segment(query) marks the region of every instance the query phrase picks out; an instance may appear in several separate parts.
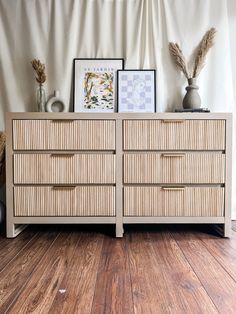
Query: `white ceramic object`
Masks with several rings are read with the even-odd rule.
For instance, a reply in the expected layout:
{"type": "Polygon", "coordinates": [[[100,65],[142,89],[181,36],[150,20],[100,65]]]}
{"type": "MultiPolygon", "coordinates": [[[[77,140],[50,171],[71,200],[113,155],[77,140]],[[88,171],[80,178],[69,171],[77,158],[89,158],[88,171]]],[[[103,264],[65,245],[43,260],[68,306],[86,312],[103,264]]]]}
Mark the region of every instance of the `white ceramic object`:
{"type": "Polygon", "coordinates": [[[49,112],[68,112],[69,110],[68,106],[66,105],[64,100],[60,97],[60,95],[59,91],[54,91],[54,96],[50,98],[47,102],[46,107],[46,111],[49,112]]]}

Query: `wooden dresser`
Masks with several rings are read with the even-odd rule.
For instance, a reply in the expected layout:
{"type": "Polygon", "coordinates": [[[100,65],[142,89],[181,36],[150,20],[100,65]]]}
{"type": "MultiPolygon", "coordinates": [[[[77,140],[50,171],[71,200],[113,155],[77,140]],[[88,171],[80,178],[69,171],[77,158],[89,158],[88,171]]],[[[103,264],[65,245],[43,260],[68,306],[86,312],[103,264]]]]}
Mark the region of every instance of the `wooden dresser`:
{"type": "Polygon", "coordinates": [[[66,223],[70,224],[85,223],[107,223],[116,225],[116,237],[122,237],[124,223],[211,223],[223,227],[223,235],[229,237],[231,228],[231,181],[232,115],[221,113],[157,113],[153,114],[91,113],[7,113],[6,125],[7,129],[7,237],[15,237],[27,224],[38,223],[66,223]]]}

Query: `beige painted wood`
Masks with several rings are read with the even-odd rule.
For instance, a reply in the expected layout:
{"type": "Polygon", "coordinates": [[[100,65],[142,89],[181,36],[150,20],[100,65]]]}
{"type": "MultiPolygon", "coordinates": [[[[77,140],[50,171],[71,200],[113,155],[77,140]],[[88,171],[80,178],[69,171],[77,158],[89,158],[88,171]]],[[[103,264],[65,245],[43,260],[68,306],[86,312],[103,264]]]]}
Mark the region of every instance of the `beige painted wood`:
{"type": "MultiPolygon", "coordinates": [[[[220,224],[224,226],[224,236],[230,236],[231,202],[231,184],[232,122],[232,114],[228,113],[131,113],[6,113],[7,141],[7,237],[15,237],[27,224],[36,223],[116,223],[116,236],[123,236],[123,223],[205,223],[220,224]],[[13,189],[28,188],[53,188],[49,186],[14,186],[13,177],[13,155],[26,153],[34,155],[43,153],[54,154],[102,154],[115,156],[116,161],[115,170],[115,182],[113,186],[101,185],[97,187],[108,188],[112,189],[113,201],[113,207],[108,210],[113,212],[113,216],[83,216],[14,216],[13,197],[13,189]],[[123,165],[122,160],[124,151],[127,147],[127,143],[130,145],[128,149],[139,154],[139,150],[143,150],[142,154],[158,153],[174,154],[193,153],[208,153],[225,154],[225,181],[221,182],[221,187],[212,182],[207,183],[201,182],[193,187],[189,182],[183,190],[163,190],[164,193],[185,193],[187,189],[193,188],[200,189],[218,189],[219,193],[215,196],[221,202],[223,189],[225,189],[225,197],[223,201],[223,210],[220,217],[214,214],[219,208],[212,205],[212,199],[210,199],[205,212],[200,212],[198,207],[197,212],[204,216],[197,216],[195,211],[190,212],[191,216],[147,216],[148,212],[141,216],[123,216],[124,204],[122,189],[129,188],[134,189],[142,187],[132,183],[128,186],[123,186],[123,165]],[[14,134],[12,133],[13,125],[13,120],[21,120],[22,125],[27,125],[23,134],[14,128],[14,134]],[[45,127],[41,128],[45,120],[47,125],[53,119],[52,127],[45,132],[45,127]],[[40,128],[28,128],[29,124],[34,125],[38,119],[40,128]],[[156,134],[157,126],[157,120],[161,125],[160,133],[156,134]],[[140,134],[136,133],[137,123],[140,129],[140,120],[142,120],[140,134]],[[130,121],[134,123],[135,127],[130,129],[130,121]],[[12,138],[15,144],[13,148],[12,138]]],[[[85,200],[84,211],[88,205],[88,212],[92,208],[89,203],[96,195],[95,191],[89,193],[85,192],[80,198],[85,200]]],[[[54,212],[61,210],[64,201],[81,186],[76,186],[68,190],[67,186],[63,188],[67,197],[62,199],[61,205],[58,205],[54,212]]],[[[202,192],[195,203],[206,204],[206,198],[210,193],[206,195],[202,192]]],[[[147,183],[144,188],[161,188],[153,183],[147,183]]],[[[89,183],[84,188],[97,188],[89,183]]],[[[176,196],[171,198],[170,202],[175,203],[176,196]]],[[[217,175],[222,175],[222,167],[217,175]]],[[[60,185],[71,183],[61,182],[60,185]]],[[[24,193],[20,193],[21,200],[24,193]]],[[[30,207],[31,212],[36,210],[30,207]]],[[[107,201],[103,196],[102,201],[107,201]]],[[[58,189],[53,193],[59,193],[58,189]]],[[[176,173],[181,170],[175,169],[176,173]]],[[[190,198],[191,193],[186,196],[190,198]]],[[[17,205],[19,210],[23,210],[17,205]]]]}
{"type": "Polygon", "coordinates": [[[225,150],[225,120],[176,120],[173,121],[169,119],[167,120],[124,120],[124,150],[225,150]]]}
{"type": "Polygon", "coordinates": [[[226,166],[225,164],[226,170],[225,192],[225,223],[223,227],[223,233],[224,237],[230,237],[232,230],[231,226],[232,222],[231,220],[232,214],[232,152],[233,146],[232,135],[233,123],[232,114],[228,119],[226,125],[226,166]]]}
{"type": "Polygon", "coordinates": [[[174,216],[182,216],[184,217],[188,216],[193,217],[198,216],[202,217],[211,216],[224,216],[224,188],[218,187],[192,187],[186,186],[174,187],[161,187],[151,186],[147,187],[139,186],[133,187],[129,186],[124,188],[124,216],[165,216],[169,217],[174,216]]]}
{"type": "Polygon", "coordinates": [[[65,120],[69,119],[74,120],[126,120],[124,119],[133,120],[139,120],[143,119],[148,120],[158,119],[167,121],[168,120],[226,120],[232,118],[232,113],[178,113],[172,112],[160,113],[162,112],[154,113],[110,113],[106,112],[102,113],[86,113],[82,112],[80,113],[70,112],[66,113],[56,112],[52,113],[46,112],[6,112],[6,118],[28,120],[34,119],[53,120],[65,120]]]}
{"type": "Polygon", "coordinates": [[[115,155],[101,154],[62,154],[58,153],[48,154],[14,154],[14,183],[17,184],[99,184],[97,183],[106,184],[115,184],[115,155]]]}
{"type": "Polygon", "coordinates": [[[122,155],[122,135],[121,137],[122,131],[122,120],[117,119],[119,120],[116,120],[116,237],[123,237],[124,230],[123,227],[123,196],[122,191],[123,193],[122,178],[122,170],[123,166],[122,155]]]}
{"type": "Polygon", "coordinates": [[[15,150],[111,150],[115,149],[115,121],[111,120],[73,120],[69,119],[65,120],[19,120],[13,119],[13,146],[15,150]]]}
{"type": "Polygon", "coordinates": [[[54,187],[44,186],[14,186],[14,200],[15,206],[14,210],[15,216],[93,216],[115,216],[115,188],[111,186],[58,186],[54,187]]]}
{"type": "Polygon", "coordinates": [[[124,153],[124,183],[136,183],[140,184],[145,183],[145,184],[152,183],[195,183],[204,184],[225,183],[225,178],[224,174],[225,170],[225,155],[220,152],[174,152],[164,152],[160,153],[124,153]]]}
{"type": "Polygon", "coordinates": [[[139,224],[147,224],[151,223],[152,224],[156,223],[167,224],[217,224],[221,224],[221,225],[225,223],[225,218],[223,217],[201,217],[197,216],[193,217],[187,217],[179,216],[181,217],[175,216],[171,217],[165,216],[126,216],[123,218],[123,222],[129,224],[134,224],[132,223],[139,224]]]}

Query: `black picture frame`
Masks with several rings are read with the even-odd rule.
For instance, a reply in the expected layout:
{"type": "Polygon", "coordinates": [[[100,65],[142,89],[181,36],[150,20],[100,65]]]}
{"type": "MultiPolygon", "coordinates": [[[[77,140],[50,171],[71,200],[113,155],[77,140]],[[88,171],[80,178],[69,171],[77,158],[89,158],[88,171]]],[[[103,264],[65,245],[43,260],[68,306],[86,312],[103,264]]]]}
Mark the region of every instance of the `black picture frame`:
{"type": "MultiPolygon", "coordinates": [[[[73,111],[76,112],[113,112],[117,111],[117,75],[116,71],[119,69],[124,69],[124,58],[74,58],[73,61],[73,111]],[[82,81],[78,82],[78,79],[83,79],[81,78],[76,77],[80,75],[80,73],[77,68],[79,61],[81,65],[81,66],[94,67],[101,68],[103,66],[108,68],[109,64],[110,64],[111,69],[113,66],[115,69],[114,63],[118,68],[114,70],[113,93],[113,108],[112,110],[100,109],[95,110],[91,109],[92,110],[88,109],[84,110],[83,109],[84,104],[82,100],[84,96],[84,92],[82,84],[82,81]],[[76,71],[78,70],[78,74],[76,71]],[[80,97],[79,99],[77,98],[80,97]]],[[[82,76],[83,72],[81,69],[81,74],[82,76]]]]}

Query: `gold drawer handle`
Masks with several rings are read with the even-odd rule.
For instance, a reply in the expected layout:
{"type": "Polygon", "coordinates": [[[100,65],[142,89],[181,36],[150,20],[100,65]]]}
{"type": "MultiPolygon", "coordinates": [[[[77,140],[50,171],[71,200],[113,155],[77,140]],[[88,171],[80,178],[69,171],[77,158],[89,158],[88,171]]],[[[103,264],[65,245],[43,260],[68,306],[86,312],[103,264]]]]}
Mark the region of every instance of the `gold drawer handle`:
{"type": "Polygon", "coordinates": [[[64,154],[60,153],[56,154],[58,153],[55,153],[50,155],[52,157],[74,157],[75,154],[71,153],[67,154],[69,153],[64,154]]]}
{"type": "Polygon", "coordinates": [[[184,153],[172,153],[174,154],[170,153],[164,153],[163,152],[162,157],[184,157],[187,155],[184,153]]]}
{"type": "Polygon", "coordinates": [[[162,190],[165,191],[184,191],[185,190],[185,186],[180,186],[182,187],[162,187],[162,190]]]}
{"type": "Polygon", "coordinates": [[[162,123],[184,123],[185,121],[186,120],[178,119],[174,119],[176,120],[172,119],[166,119],[168,120],[164,119],[160,121],[164,122],[162,123]]]}
{"type": "Polygon", "coordinates": [[[57,186],[53,186],[52,189],[55,190],[73,190],[77,187],[74,185],[67,185],[69,186],[65,185],[55,185],[57,186]]]}

